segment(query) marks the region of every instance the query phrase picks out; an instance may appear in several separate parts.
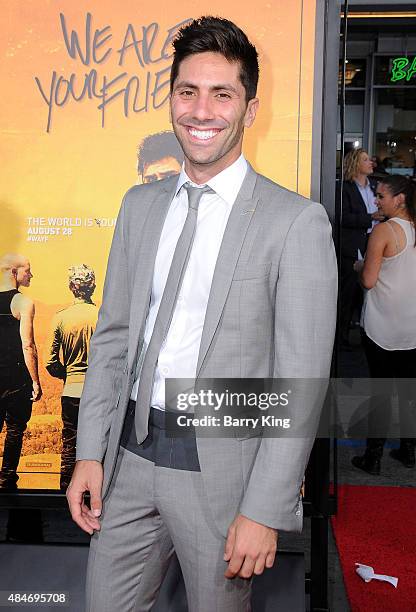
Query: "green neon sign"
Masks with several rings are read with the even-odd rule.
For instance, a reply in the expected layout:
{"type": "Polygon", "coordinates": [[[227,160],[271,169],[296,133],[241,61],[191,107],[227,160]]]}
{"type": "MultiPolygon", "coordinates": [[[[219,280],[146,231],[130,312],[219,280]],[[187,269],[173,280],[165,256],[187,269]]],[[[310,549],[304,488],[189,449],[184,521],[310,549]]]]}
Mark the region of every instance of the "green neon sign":
{"type": "Polygon", "coordinates": [[[416,55],[410,64],[410,59],[406,57],[399,57],[392,60],[391,82],[395,82],[403,80],[409,81],[416,73],[416,55]]]}

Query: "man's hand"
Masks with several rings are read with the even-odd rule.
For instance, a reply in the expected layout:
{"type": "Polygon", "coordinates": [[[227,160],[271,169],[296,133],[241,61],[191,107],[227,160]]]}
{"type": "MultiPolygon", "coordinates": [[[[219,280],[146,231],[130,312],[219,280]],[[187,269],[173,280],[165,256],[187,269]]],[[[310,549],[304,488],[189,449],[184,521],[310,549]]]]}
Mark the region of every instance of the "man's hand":
{"type": "Polygon", "coordinates": [[[243,578],[250,578],[253,574],[258,575],[262,573],[265,567],[271,568],[273,565],[277,548],[278,533],[277,530],[256,522],[240,514],[236,518],[230,526],[228,530],[227,538],[225,548],[224,560],[229,562],[228,567],[225,573],[225,578],[233,578],[237,575],[243,578]]]}
{"type": "Polygon", "coordinates": [[[66,494],[72,518],[81,529],[92,535],[94,530],[100,530],[100,525],[98,518],[100,516],[102,507],[101,493],[103,478],[103,469],[102,465],[99,461],[91,460],[82,460],[76,462],[75,468],[69,485],[66,494]],[[84,494],[88,490],[90,494],[90,502],[91,508],[88,508],[84,502],[84,494]]]}
{"type": "Polygon", "coordinates": [[[35,402],[36,401],[40,400],[42,396],[42,390],[39,382],[37,382],[33,381],[32,386],[32,391],[31,400],[35,402]]]}

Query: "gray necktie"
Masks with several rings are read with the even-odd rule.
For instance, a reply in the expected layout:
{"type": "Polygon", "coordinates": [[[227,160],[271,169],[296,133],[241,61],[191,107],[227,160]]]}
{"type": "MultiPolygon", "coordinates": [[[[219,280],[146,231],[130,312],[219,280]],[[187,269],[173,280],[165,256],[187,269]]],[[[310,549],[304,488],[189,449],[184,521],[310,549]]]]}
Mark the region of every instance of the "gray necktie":
{"type": "Polygon", "coordinates": [[[135,414],[135,424],[137,440],[140,445],[147,435],[150,406],[155,370],[160,351],[169,329],[176,303],[180,290],[192,247],[195,233],[199,203],[203,194],[214,191],[208,186],[201,188],[193,187],[187,182],[184,186],[188,194],[188,213],[181,233],[175,249],[171,265],[157,315],[153,331],[144,359],[140,375],[135,414]]]}

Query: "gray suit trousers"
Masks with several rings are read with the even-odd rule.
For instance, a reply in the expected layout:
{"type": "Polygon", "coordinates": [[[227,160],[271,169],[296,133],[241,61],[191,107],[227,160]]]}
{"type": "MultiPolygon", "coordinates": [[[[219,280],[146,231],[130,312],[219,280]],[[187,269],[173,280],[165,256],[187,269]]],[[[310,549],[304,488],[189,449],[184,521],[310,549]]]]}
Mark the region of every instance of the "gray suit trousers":
{"type": "Polygon", "coordinates": [[[230,580],[223,577],[227,564],[223,559],[225,540],[213,521],[204,489],[200,472],[180,470],[157,466],[152,462],[121,447],[118,456],[115,473],[108,493],[104,499],[101,519],[101,530],[93,535],[91,542],[87,578],[87,612],[143,612],[151,610],[168,567],[171,556],[175,549],[184,576],[189,612],[245,612],[250,610],[251,581],[238,578],[230,580]]]}

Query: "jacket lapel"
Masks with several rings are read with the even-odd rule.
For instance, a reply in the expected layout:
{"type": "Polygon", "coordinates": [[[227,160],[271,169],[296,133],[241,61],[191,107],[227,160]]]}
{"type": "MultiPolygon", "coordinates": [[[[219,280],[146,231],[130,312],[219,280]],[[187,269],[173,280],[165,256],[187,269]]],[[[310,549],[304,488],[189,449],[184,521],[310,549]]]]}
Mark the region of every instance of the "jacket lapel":
{"type": "Polygon", "coordinates": [[[259,198],[253,197],[257,174],[249,164],[247,172],[236,200],[234,204],[227,223],[216,264],[207,307],[198,358],[197,372],[198,376],[217,328],[230,288],[235,269],[246,235],[249,226],[259,198]]]}
{"type": "Polygon", "coordinates": [[[364,200],[360,191],[354,180],[352,184],[353,189],[355,192],[355,197],[357,204],[359,201],[361,208],[361,213],[366,213],[367,209],[364,200]]]}
{"type": "Polygon", "coordinates": [[[151,204],[141,232],[141,238],[135,259],[136,268],[130,308],[128,364],[130,368],[135,358],[141,333],[143,332],[151,297],[154,268],[160,237],[168,210],[175,193],[177,182],[177,176],[175,179],[167,181],[163,185],[157,197],[151,204]]]}

